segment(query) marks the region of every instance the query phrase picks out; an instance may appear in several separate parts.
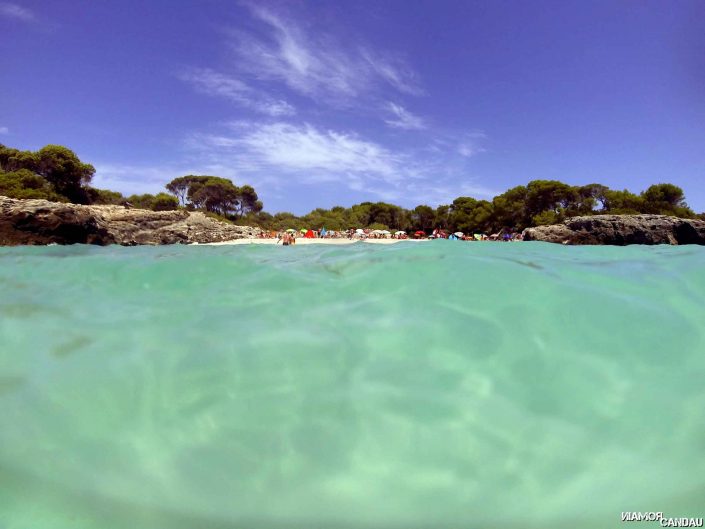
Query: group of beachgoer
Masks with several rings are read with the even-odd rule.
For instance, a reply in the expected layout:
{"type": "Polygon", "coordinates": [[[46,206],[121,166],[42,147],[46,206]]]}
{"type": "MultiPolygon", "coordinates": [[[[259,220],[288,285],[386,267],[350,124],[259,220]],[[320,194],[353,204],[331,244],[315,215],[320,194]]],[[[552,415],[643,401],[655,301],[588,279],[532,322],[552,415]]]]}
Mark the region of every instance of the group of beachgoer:
{"type": "Polygon", "coordinates": [[[442,229],[434,229],[430,235],[424,231],[419,230],[411,235],[401,229],[393,232],[387,230],[356,229],[352,228],[344,231],[327,230],[323,228],[318,230],[304,229],[298,231],[291,229],[281,232],[265,231],[260,234],[260,238],[275,238],[284,245],[295,244],[297,238],[304,238],[315,239],[319,238],[328,239],[346,238],[351,239],[397,239],[401,240],[410,238],[417,239],[441,239],[471,241],[499,241],[508,242],[519,241],[523,239],[522,234],[504,230],[493,234],[488,235],[483,233],[465,234],[461,232],[449,233],[442,229]]]}
{"type": "Polygon", "coordinates": [[[428,238],[440,238],[452,240],[475,241],[497,241],[510,242],[523,240],[523,235],[520,233],[516,233],[509,231],[502,231],[489,235],[483,233],[465,234],[461,232],[457,232],[449,234],[441,229],[435,229],[428,238]]]}
{"type": "Polygon", "coordinates": [[[296,244],[296,238],[294,234],[294,233],[287,232],[283,232],[283,233],[277,235],[278,240],[277,243],[281,242],[284,246],[296,244]]]}

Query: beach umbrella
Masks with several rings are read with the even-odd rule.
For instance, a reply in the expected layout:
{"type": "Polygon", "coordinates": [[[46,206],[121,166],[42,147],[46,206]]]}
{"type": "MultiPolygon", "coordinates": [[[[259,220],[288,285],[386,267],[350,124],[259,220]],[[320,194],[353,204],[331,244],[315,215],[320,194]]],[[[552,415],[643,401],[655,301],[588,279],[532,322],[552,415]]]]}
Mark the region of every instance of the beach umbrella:
{"type": "Polygon", "coordinates": [[[364,230],[359,228],[355,230],[355,233],[360,234],[364,233],[364,230]]]}
{"type": "Polygon", "coordinates": [[[426,235],[424,231],[419,231],[421,230],[417,231],[416,231],[414,235],[419,236],[421,236],[426,235]]]}
{"type": "Polygon", "coordinates": [[[299,230],[301,234],[302,232],[304,235],[307,231],[308,230],[303,228],[299,230]]]}
{"type": "Polygon", "coordinates": [[[455,232],[454,235],[458,237],[462,237],[464,235],[463,233],[458,231],[459,232],[455,232]]]}
{"type": "Polygon", "coordinates": [[[379,233],[387,235],[387,234],[391,234],[391,232],[387,230],[380,230],[380,232],[379,233]]]}
{"type": "Polygon", "coordinates": [[[293,229],[289,228],[291,229],[287,229],[286,232],[291,233],[295,233],[296,231],[297,230],[293,229]]]}
{"type": "Polygon", "coordinates": [[[399,230],[401,231],[396,231],[395,233],[396,235],[407,234],[405,233],[407,232],[403,231],[399,230]]]}

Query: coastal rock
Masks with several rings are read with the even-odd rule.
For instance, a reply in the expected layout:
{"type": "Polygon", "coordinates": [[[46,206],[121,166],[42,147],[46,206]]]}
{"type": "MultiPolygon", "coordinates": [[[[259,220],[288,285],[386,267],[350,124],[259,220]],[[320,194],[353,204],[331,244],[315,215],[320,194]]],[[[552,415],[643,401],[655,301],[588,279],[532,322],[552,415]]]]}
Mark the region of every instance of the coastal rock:
{"type": "Polygon", "coordinates": [[[257,237],[262,231],[258,228],[238,226],[213,219],[200,212],[190,212],[182,210],[157,212],[139,209],[128,209],[122,206],[89,206],[52,202],[38,199],[22,200],[0,196],[0,245],[70,244],[77,243],[102,245],[113,244],[127,245],[189,243],[205,243],[257,237]]]}
{"type": "Polygon", "coordinates": [[[605,215],[583,216],[568,218],[561,224],[526,228],[523,233],[524,241],[540,241],[576,245],[617,245],[642,244],[648,245],[663,244],[677,245],[682,244],[696,244],[705,245],[705,221],[688,219],[659,215],[641,214],[643,215],[605,215]]]}

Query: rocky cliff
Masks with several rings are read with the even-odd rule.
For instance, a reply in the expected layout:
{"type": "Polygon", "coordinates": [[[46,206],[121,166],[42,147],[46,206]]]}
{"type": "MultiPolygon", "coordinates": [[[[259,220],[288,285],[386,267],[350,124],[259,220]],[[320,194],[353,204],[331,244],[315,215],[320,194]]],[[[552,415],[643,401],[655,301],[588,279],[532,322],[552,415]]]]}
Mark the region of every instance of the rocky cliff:
{"type": "Polygon", "coordinates": [[[574,217],[567,219],[561,224],[528,228],[523,231],[525,241],[541,241],[566,244],[587,245],[672,244],[696,244],[705,245],[705,221],[688,219],[659,215],[597,215],[574,217]]]}
{"type": "Polygon", "coordinates": [[[44,200],[19,200],[0,196],[0,245],[31,245],[55,243],[68,244],[80,243],[101,245],[114,244],[124,245],[190,243],[205,243],[255,237],[262,231],[258,228],[237,226],[212,219],[200,212],[174,211],[155,212],[150,210],[130,209],[120,206],[89,206],[52,202],[44,200]]]}

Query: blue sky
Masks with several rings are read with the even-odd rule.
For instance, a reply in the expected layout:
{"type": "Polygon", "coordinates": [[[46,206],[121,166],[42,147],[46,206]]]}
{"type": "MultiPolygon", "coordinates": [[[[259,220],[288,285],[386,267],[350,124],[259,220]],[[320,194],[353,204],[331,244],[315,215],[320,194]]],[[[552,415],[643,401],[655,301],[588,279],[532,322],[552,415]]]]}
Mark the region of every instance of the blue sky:
{"type": "Polygon", "coordinates": [[[97,168],[94,185],[130,193],[157,192],[172,178],[186,174],[212,174],[255,186],[268,211],[305,212],[315,207],[347,206],[365,200],[385,200],[405,206],[446,203],[459,195],[486,198],[532,179],[558,179],[573,184],[600,182],[613,188],[640,191],[652,183],[673,182],[683,187],[692,208],[705,211],[705,1],[496,1],[416,0],[251,2],[205,0],[189,2],[172,0],[70,1],[0,1],[0,143],[32,150],[49,143],[65,144],[97,168]]]}

